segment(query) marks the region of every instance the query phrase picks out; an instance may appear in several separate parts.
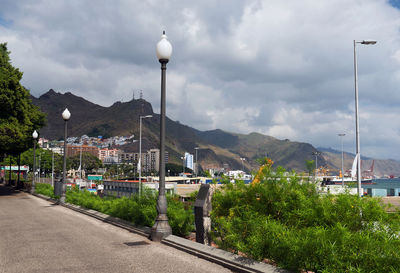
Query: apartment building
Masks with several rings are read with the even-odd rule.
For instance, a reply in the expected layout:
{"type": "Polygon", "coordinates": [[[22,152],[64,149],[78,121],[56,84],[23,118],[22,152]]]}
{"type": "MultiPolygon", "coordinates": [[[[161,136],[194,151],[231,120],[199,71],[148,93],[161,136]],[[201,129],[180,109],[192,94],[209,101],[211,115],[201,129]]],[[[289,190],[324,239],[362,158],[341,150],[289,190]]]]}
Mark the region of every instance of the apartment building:
{"type": "Polygon", "coordinates": [[[80,153],[82,150],[82,153],[88,153],[93,155],[94,156],[98,157],[99,155],[99,148],[95,146],[81,145],[67,145],[67,157],[70,157],[80,153]]]}

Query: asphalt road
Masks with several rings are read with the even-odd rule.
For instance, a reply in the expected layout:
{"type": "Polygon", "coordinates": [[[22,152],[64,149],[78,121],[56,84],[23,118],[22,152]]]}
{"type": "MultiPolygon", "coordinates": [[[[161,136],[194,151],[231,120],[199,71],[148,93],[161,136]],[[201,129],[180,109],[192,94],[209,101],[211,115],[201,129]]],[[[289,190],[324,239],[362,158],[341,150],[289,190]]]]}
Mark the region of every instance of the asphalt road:
{"type": "Polygon", "coordinates": [[[14,191],[0,184],[0,273],[47,272],[159,272],[197,272],[201,273],[210,272],[232,272],[220,266],[178,250],[159,243],[154,243],[146,238],[63,207],[52,204],[46,201],[28,194],[14,191]]]}

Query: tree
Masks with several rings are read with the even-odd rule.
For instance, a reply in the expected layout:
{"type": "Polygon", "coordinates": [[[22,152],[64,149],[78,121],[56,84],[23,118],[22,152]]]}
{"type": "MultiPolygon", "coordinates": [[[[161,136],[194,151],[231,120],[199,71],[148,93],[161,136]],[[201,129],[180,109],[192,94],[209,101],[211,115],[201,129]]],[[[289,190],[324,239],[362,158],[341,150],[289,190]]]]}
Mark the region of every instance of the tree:
{"type": "Polygon", "coordinates": [[[311,176],[315,169],[315,161],[313,160],[306,160],[306,163],[305,163],[307,171],[308,171],[309,176],[311,176]]]}
{"type": "MultiPolygon", "coordinates": [[[[39,148],[37,148],[36,151],[36,166],[39,170],[39,156],[40,158],[40,168],[42,172],[47,173],[51,173],[52,169],[53,159],[53,155],[52,151],[39,148]]],[[[21,164],[24,165],[28,165],[31,170],[33,169],[33,149],[31,148],[21,154],[21,164]]],[[[63,166],[63,156],[57,153],[54,153],[54,172],[59,174],[62,170],[63,166]]]]}
{"type": "MultiPolygon", "coordinates": [[[[178,176],[183,171],[183,167],[184,166],[173,163],[167,163],[165,166],[167,176],[168,174],[172,176],[178,176]]],[[[192,170],[186,167],[185,168],[185,172],[192,172],[192,170]]]]}
{"type": "Polygon", "coordinates": [[[33,146],[32,133],[45,125],[45,114],[40,111],[32,102],[29,97],[29,91],[23,87],[20,83],[23,73],[19,69],[12,66],[7,49],[7,44],[4,43],[0,45],[0,131],[0,153],[12,154],[15,155],[19,154],[33,146]]]}
{"type": "MultiPolygon", "coordinates": [[[[95,156],[89,153],[83,151],[82,156],[81,168],[89,172],[90,172],[94,169],[97,169],[103,166],[103,165],[100,159],[99,159],[95,156]]],[[[68,158],[70,168],[77,169],[79,168],[80,162],[80,153],[68,158]]]]}

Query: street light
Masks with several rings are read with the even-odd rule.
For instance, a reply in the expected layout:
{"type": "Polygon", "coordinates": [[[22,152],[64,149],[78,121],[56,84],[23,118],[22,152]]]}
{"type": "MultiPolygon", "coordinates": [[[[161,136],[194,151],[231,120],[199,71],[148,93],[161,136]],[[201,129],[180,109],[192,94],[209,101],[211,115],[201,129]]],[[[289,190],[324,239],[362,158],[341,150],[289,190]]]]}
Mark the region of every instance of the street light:
{"type": "Polygon", "coordinates": [[[244,162],[246,159],[244,158],[240,158],[240,159],[242,162],[242,170],[244,173],[244,162]]]}
{"type": "Polygon", "coordinates": [[[315,165],[316,163],[315,172],[315,178],[316,180],[317,170],[318,169],[317,158],[318,156],[322,154],[320,153],[322,152],[316,151],[311,153],[314,155],[315,155],[315,165]]]}
{"type": "Polygon", "coordinates": [[[67,108],[63,111],[62,116],[63,120],[64,118],[64,147],[63,170],[63,176],[62,185],[60,202],[63,203],[65,202],[66,181],[66,162],[67,142],[67,123],[71,116],[71,114],[67,108]]]}
{"type": "Polygon", "coordinates": [[[160,117],[160,137],[159,182],[159,192],[157,202],[157,209],[158,215],[152,228],[150,237],[154,241],[160,241],[171,234],[172,234],[172,230],[168,222],[167,211],[167,200],[165,194],[165,127],[166,105],[166,66],[172,54],[172,47],[167,38],[164,31],[160,41],[157,43],[156,50],[157,57],[161,65],[161,94],[160,117]]]}
{"type": "Polygon", "coordinates": [[[341,169],[342,179],[342,187],[344,187],[344,160],[343,143],[343,137],[346,135],[343,133],[338,134],[339,138],[340,136],[341,142],[341,146],[342,150],[341,155],[341,167],[342,171],[341,169]]]}
{"type": "Polygon", "coordinates": [[[182,176],[184,176],[185,170],[185,157],[183,157],[185,156],[181,157],[182,161],[182,176]]]}
{"type": "Polygon", "coordinates": [[[153,116],[151,115],[148,115],[144,116],[140,116],[140,126],[139,147],[139,165],[138,163],[139,171],[139,195],[141,195],[141,190],[142,186],[141,181],[141,163],[142,165],[141,158],[142,158],[141,154],[141,150],[142,130],[142,119],[146,118],[150,118],[153,116]]]}
{"type": "Polygon", "coordinates": [[[35,189],[35,181],[36,163],[35,165],[36,160],[36,156],[35,152],[36,148],[36,139],[38,138],[38,134],[36,130],[34,130],[34,132],[32,134],[34,147],[33,148],[33,177],[31,189],[31,193],[34,193],[35,189]]]}
{"type": "Polygon", "coordinates": [[[361,163],[360,158],[361,160],[360,151],[360,142],[359,127],[358,106],[358,77],[357,64],[356,45],[357,43],[365,45],[373,45],[377,43],[377,41],[371,40],[364,40],[358,43],[355,39],[353,42],[354,54],[354,66],[355,88],[355,106],[356,128],[356,147],[357,169],[357,179],[358,189],[357,187],[358,196],[360,197],[362,196],[361,183],[361,163]]]}
{"type": "Polygon", "coordinates": [[[195,147],[194,150],[195,148],[196,158],[196,172],[195,173],[197,178],[198,174],[198,151],[199,147],[195,147]]]}

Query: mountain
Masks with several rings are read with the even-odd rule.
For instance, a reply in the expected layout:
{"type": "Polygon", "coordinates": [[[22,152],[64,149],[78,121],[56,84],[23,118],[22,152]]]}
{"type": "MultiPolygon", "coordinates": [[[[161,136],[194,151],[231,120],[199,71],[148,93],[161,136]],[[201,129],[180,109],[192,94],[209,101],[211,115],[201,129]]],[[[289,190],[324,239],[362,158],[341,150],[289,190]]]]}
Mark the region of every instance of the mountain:
{"type": "MultiPolygon", "coordinates": [[[[201,131],[167,118],[166,123],[166,148],[169,153],[170,162],[182,163],[180,157],[186,152],[194,154],[194,148],[199,146],[198,155],[198,160],[202,168],[216,168],[226,166],[232,169],[242,169],[242,163],[241,158],[247,158],[243,163],[246,170],[255,170],[258,166],[256,159],[267,156],[275,162],[275,166],[280,165],[290,170],[304,171],[305,167],[305,161],[314,159],[312,152],[318,151],[311,144],[278,139],[257,133],[251,133],[247,135],[232,133],[220,130],[201,131]]],[[[62,94],[51,89],[38,98],[31,97],[33,103],[38,106],[43,112],[47,113],[48,125],[40,130],[41,137],[52,139],[63,139],[64,122],[61,116],[62,111],[67,107],[71,113],[71,118],[68,122],[68,135],[73,136],[85,135],[106,137],[120,135],[134,135],[137,140],[139,135],[139,115],[153,115],[153,118],[144,119],[142,131],[142,146],[144,150],[159,146],[159,130],[160,116],[154,112],[150,103],[142,99],[134,99],[128,102],[117,102],[108,108],[90,102],[69,92],[62,94]]],[[[126,151],[137,151],[139,146],[136,142],[122,147],[126,151]]],[[[329,163],[322,155],[317,157],[319,165],[325,165],[329,163]]]]}

